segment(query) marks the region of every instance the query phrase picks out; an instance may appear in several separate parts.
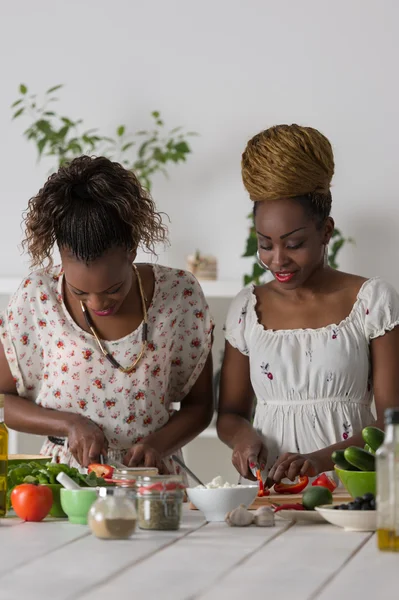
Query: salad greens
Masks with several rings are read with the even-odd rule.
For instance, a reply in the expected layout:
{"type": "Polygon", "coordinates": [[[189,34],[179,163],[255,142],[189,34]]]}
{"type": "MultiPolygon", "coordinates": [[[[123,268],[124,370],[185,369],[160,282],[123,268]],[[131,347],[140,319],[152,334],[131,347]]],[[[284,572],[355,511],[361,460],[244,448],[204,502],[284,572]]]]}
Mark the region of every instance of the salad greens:
{"type": "Polygon", "coordinates": [[[7,498],[8,506],[10,506],[10,497],[12,489],[16,486],[23,483],[44,484],[58,484],[56,477],[60,472],[64,472],[79,485],[82,487],[90,487],[103,486],[107,485],[103,478],[97,477],[95,473],[83,474],[78,471],[78,469],[62,464],[49,462],[45,465],[33,461],[28,463],[22,463],[14,465],[10,465],[8,469],[7,482],[7,498]]]}

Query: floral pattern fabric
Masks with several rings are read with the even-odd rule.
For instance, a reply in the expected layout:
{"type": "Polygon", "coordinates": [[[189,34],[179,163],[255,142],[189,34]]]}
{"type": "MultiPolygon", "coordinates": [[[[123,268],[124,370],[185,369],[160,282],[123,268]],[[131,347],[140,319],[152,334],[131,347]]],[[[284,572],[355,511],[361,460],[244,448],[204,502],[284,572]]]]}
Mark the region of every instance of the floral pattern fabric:
{"type": "MultiPolygon", "coordinates": [[[[77,325],[67,310],[63,301],[63,275],[59,266],[49,271],[37,271],[24,280],[0,318],[0,333],[6,356],[20,396],[30,399],[42,407],[82,414],[89,418],[102,428],[109,443],[109,457],[122,461],[127,449],[167,423],[173,411],[172,403],[184,401],[202,371],[211,348],[213,326],[208,307],[200,286],[194,276],[185,271],[153,265],[155,284],[153,298],[148,311],[148,347],[145,355],[131,374],[125,374],[114,368],[102,354],[92,336],[77,325]]],[[[105,346],[122,365],[132,364],[141,348],[142,322],[138,329],[119,340],[103,342],[105,346]]],[[[67,447],[56,446],[47,440],[41,452],[47,454],[58,454],[61,461],[78,467],[67,447]]],[[[178,472],[168,458],[168,469],[178,472]]]]}
{"type": "Polygon", "coordinates": [[[249,358],[251,381],[257,401],[254,426],[263,435],[269,452],[267,468],[271,467],[278,456],[285,452],[309,453],[346,439],[375,420],[371,409],[373,398],[372,375],[370,360],[370,341],[399,325],[399,296],[392,286],[377,277],[367,280],[362,286],[349,316],[340,323],[317,329],[285,330],[267,330],[259,323],[255,309],[256,297],[252,286],[243,289],[232,302],[225,325],[225,337],[228,342],[249,358]]]}

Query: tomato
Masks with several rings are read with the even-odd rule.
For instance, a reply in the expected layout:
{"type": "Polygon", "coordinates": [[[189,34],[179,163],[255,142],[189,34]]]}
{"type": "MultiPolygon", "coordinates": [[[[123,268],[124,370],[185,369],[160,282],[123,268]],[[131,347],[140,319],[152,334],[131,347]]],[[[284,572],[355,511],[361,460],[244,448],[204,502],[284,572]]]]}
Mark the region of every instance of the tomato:
{"type": "Polygon", "coordinates": [[[108,478],[108,479],[112,478],[113,472],[114,472],[114,468],[110,465],[93,463],[93,464],[89,465],[88,468],[88,473],[94,472],[95,473],[97,477],[104,478],[108,478]]]}
{"type": "Polygon", "coordinates": [[[52,489],[46,486],[25,483],[25,484],[18,485],[11,491],[11,504],[17,516],[26,521],[38,522],[44,519],[48,514],[52,506],[53,500],[52,489]]]}
{"type": "Polygon", "coordinates": [[[328,489],[332,492],[334,491],[337,486],[336,482],[331,478],[329,477],[324,473],[317,478],[317,479],[312,482],[312,486],[317,486],[324,487],[328,489]]]}

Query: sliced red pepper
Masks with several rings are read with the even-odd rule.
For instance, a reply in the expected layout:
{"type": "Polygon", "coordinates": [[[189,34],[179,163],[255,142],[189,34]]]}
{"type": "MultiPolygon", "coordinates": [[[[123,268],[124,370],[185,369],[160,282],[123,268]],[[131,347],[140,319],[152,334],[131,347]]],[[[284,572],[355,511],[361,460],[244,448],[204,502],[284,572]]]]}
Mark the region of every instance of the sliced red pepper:
{"type": "Polygon", "coordinates": [[[276,506],[276,508],[274,510],[275,513],[278,512],[282,510],[305,510],[304,506],[302,504],[298,503],[293,503],[295,504],[287,504],[276,506]]]}
{"type": "Polygon", "coordinates": [[[299,493],[305,489],[308,484],[309,480],[308,476],[304,475],[306,476],[298,477],[297,481],[292,484],[279,483],[274,485],[274,489],[277,494],[295,494],[299,493]]]}
{"type": "Polygon", "coordinates": [[[324,487],[328,489],[332,492],[336,489],[337,485],[337,483],[331,478],[324,473],[317,478],[317,479],[312,482],[312,486],[319,486],[324,487]]]}
{"type": "Polygon", "coordinates": [[[93,464],[89,465],[88,468],[88,473],[94,472],[95,473],[97,477],[106,478],[112,478],[113,472],[114,472],[114,468],[110,465],[93,463],[93,464]]]}
{"type": "Polygon", "coordinates": [[[270,490],[266,488],[265,488],[261,473],[262,472],[258,469],[256,473],[258,482],[259,484],[259,490],[257,496],[259,497],[263,497],[271,495],[270,494],[270,490]]]}

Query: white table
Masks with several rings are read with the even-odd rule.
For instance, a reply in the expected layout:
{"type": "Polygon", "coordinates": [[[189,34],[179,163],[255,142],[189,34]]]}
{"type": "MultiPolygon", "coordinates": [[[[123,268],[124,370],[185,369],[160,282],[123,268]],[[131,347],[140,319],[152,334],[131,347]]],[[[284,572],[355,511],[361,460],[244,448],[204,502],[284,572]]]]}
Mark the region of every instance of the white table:
{"type": "Polygon", "coordinates": [[[129,541],[102,541],[95,538],[85,526],[74,525],[62,520],[51,520],[40,523],[24,523],[17,519],[3,519],[0,523],[0,600],[42,600],[50,597],[56,600],[115,600],[120,599],[167,600],[198,599],[259,600],[273,597],[279,600],[358,600],[375,600],[379,598],[397,598],[399,589],[399,554],[382,553],[377,550],[375,536],[369,533],[346,532],[328,524],[295,524],[278,519],[274,528],[231,528],[224,524],[206,524],[200,513],[185,509],[182,528],[176,532],[147,532],[138,530],[129,541]]]}

